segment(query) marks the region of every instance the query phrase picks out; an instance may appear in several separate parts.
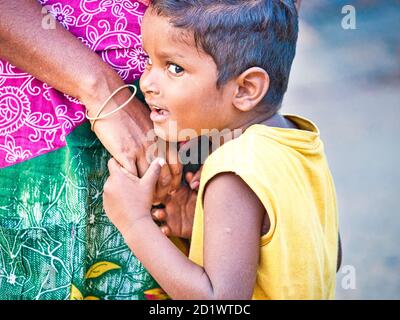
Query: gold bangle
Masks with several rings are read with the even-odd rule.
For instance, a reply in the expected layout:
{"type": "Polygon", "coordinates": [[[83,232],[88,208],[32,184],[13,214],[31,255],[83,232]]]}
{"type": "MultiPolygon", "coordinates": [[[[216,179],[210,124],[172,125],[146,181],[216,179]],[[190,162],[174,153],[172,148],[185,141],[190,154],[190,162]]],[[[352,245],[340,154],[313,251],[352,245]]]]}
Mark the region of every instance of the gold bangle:
{"type": "Polygon", "coordinates": [[[91,121],[91,130],[94,131],[94,125],[97,120],[100,120],[110,116],[125,107],[128,103],[132,101],[135,96],[137,92],[137,87],[131,84],[127,84],[120,87],[114,91],[102,105],[99,109],[95,117],[90,117],[88,113],[88,110],[86,110],[86,118],[91,121]],[[100,116],[101,113],[106,106],[113,97],[120,91],[126,88],[134,88],[134,91],[129,99],[121,105],[115,109],[105,114],[100,116]]]}

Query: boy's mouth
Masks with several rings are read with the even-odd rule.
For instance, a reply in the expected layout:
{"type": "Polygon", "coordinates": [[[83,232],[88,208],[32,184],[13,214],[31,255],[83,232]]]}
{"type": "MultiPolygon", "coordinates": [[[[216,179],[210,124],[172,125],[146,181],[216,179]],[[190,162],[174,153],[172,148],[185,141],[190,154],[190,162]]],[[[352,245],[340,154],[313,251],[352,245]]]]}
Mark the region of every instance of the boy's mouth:
{"type": "Polygon", "coordinates": [[[151,112],[150,117],[153,122],[162,122],[166,121],[169,115],[169,111],[156,105],[152,104],[148,104],[151,109],[151,112]]]}

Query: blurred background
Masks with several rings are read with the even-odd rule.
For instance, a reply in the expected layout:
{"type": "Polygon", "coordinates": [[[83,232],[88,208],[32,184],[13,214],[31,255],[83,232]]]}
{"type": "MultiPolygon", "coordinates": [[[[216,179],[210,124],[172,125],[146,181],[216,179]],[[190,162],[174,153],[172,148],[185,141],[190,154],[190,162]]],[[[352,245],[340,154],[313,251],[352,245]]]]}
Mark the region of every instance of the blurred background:
{"type": "Polygon", "coordinates": [[[338,199],[340,226],[343,250],[343,262],[337,278],[336,299],[400,299],[400,208],[400,148],[398,140],[400,131],[400,0],[384,1],[365,0],[353,1],[303,0],[300,15],[300,32],[297,55],[293,67],[288,91],[282,109],[282,113],[295,113],[311,118],[319,125],[336,186],[338,199]],[[347,14],[341,12],[344,5],[352,5],[355,10],[355,29],[342,28],[342,18],[348,24],[347,14]]]}

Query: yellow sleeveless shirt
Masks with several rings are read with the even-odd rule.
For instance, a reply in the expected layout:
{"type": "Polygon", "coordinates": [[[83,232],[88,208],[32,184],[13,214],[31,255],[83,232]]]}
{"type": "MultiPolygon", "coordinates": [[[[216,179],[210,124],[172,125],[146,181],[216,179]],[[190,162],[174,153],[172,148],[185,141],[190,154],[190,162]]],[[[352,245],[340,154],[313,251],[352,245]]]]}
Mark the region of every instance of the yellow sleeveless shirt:
{"type": "Polygon", "coordinates": [[[310,120],[292,115],[284,115],[296,124],[299,129],[276,128],[258,124],[250,127],[239,137],[224,144],[208,157],[203,167],[196,207],[189,257],[194,262],[203,266],[203,195],[207,182],[221,172],[232,172],[241,177],[258,197],[266,209],[270,222],[270,230],[266,235],[260,236],[260,256],[255,286],[252,299],[333,299],[335,292],[335,281],[338,250],[338,216],[335,189],[324,151],[318,128],[310,120]]]}

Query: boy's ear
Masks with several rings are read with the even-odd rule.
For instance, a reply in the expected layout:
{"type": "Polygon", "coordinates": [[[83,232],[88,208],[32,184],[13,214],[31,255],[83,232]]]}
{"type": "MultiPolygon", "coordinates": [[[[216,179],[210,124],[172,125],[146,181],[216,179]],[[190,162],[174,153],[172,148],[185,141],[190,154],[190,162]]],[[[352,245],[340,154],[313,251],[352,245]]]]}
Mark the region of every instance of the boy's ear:
{"type": "Polygon", "coordinates": [[[262,99],[266,94],[269,88],[270,81],[268,73],[264,69],[257,67],[253,67],[246,70],[236,78],[236,88],[235,93],[233,99],[233,105],[241,111],[246,112],[251,110],[259,104],[262,99]]]}

